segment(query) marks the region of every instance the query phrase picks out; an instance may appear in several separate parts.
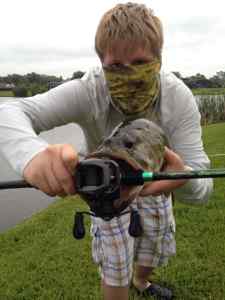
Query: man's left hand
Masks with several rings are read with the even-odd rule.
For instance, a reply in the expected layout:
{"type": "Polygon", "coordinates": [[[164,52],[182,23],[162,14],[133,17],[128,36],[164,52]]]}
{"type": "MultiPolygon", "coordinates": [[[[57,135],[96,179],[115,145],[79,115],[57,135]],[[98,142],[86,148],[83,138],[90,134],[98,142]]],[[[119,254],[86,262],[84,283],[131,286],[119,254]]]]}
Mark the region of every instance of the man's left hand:
{"type": "MultiPolygon", "coordinates": [[[[147,183],[144,186],[140,193],[140,196],[158,196],[162,194],[166,194],[167,195],[171,193],[174,190],[180,187],[186,183],[188,179],[182,179],[180,180],[164,180],[147,183]]],[[[168,148],[166,147],[165,151],[165,155],[164,157],[165,161],[164,166],[162,171],[184,171],[185,167],[183,162],[179,155],[174,152],[168,148]]]]}

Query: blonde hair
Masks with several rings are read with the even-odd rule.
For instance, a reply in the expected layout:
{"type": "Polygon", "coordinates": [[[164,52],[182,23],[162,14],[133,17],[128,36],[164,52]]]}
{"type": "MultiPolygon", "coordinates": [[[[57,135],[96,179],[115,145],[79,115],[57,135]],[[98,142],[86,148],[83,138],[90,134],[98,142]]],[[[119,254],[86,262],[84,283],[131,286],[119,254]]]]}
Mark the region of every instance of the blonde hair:
{"type": "Polygon", "coordinates": [[[129,2],[125,4],[118,4],[113,8],[106,12],[101,19],[96,32],[95,39],[95,49],[101,60],[107,51],[113,51],[116,47],[122,41],[128,42],[129,48],[132,49],[138,45],[152,52],[155,56],[160,58],[163,44],[163,33],[161,21],[154,14],[152,10],[147,8],[144,4],[139,4],[129,2]]]}

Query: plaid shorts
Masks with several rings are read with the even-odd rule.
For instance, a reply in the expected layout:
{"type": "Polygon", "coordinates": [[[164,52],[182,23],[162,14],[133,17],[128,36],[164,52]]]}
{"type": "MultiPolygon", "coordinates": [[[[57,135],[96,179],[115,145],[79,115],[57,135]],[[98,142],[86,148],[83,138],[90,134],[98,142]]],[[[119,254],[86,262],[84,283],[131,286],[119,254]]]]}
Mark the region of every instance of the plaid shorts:
{"type": "Polygon", "coordinates": [[[99,218],[92,218],[92,223],[91,232],[93,237],[92,244],[92,255],[94,260],[99,266],[101,276],[105,283],[110,286],[118,286],[120,287],[129,285],[132,277],[133,263],[140,265],[154,268],[167,263],[169,257],[176,254],[176,247],[174,234],[175,232],[175,225],[172,208],[172,203],[170,198],[161,196],[153,198],[151,197],[140,198],[132,203],[132,207],[138,210],[141,217],[144,234],[140,237],[134,238],[129,235],[128,230],[130,219],[130,214],[125,214],[118,218],[114,218],[110,221],[105,221],[99,218]]]}

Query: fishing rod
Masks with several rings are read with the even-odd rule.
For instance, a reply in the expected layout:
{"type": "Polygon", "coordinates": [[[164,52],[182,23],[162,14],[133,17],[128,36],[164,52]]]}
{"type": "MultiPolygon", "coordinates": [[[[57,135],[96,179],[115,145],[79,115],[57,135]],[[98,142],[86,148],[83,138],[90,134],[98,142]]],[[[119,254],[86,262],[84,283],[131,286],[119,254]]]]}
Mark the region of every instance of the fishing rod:
{"type": "Polygon", "coordinates": [[[154,172],[138,171],[133,173],[129,173],[125,175],[121,178],[121,182],[126,185],[144,184],[146,182],[156,181],[161,180],[171,180],[188,179],[209,178],[218,178],[225,177],[225,169],[207,169],[203,170],[197,170],[181,171],[159,172],[154,172]]]}
{"type": "MultiPolygon", "coordinates": [[[[113,185],[113,183],[127,185],[142,185],[147,182],[162,180],[196,179],[201,178],[218,178],[225,177],[225,168],[217,169],[194,170],[186,171],[157,172],[150,172],[139,170],[136,171],[134,170],[126,172],[113,160],[99,159],[88,159],[80,162],[76,171],[76,186],[77,190],[82,192],[85,188],[85,191],[92,191],[104,188],[108,185],[113,185]]],[[[0,182],[0,190],[10,189],[27,188],[36,188],[23,180],[17,180],[13,181],[6,181],[0,182]]]]}
{"type": "Polygon", "coordinates": [[[33,188],[35,187],[31,185],[24,180],[16,180],[12,181],[6,181],[0,182],[0,190],[10,189],[27,188],[33,188]]]}
{"type": "MultiPolygon", "coordinates": [[[[130,213],[130,224],[128,230],[129,234],[134,237],[141,236],[143,232],[139,212],[131,207],[129,201],[123,201],[119,207],[115,204],[118,198],[120,200],[120,189],[121,185],[125,185],[129,186],[136,185],[142,185],[146,182],[161,180],[175,180],[182,179],[205,178],[212,178],[225,177],[225,169],[193,170],[189,171],[169,172],[148,172],[140,170],[134,170],[126,164],[121,164],[121,162],[110,159],[87,159],[80,162],[76,168],[74,176],[75,180],[74,181],[77,193],[81,195],[89,206],[90,211],[75,212],[73,231],[73,236],[77,239],[82,239],[85,234],[85,228],[83,220],[84,214],[90,215],[94,217],[99,217],[106,221],[108,221],[115,217],[118,217],[124,214],[130,213]]],[[[5,189],[30,188],[35,188],[23,180],[0,182],[0,190],[5,189]]]]}

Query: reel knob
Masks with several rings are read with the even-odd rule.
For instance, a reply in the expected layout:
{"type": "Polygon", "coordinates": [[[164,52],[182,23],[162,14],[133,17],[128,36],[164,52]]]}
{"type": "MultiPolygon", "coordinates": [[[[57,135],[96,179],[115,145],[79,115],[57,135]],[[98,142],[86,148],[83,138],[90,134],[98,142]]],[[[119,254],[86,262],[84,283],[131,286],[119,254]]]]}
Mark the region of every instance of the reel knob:
{"type": "Polygon", "coordinates": [[[84,238],[85,234],[85,229],[84,225],[83,214],[79,212],[78,211],[75,215],[74,221],[73,234],[74,238],[76,239],[80,239],[84,238]]]}
{"type": "Polygon", "coordinates": [[[135,237],[140,237],[143,233],[143,228],[141,222],[140,216],[137,210],[131,210],[130,220],[130,224],[128,230],[130,236],[135,237]]]}

